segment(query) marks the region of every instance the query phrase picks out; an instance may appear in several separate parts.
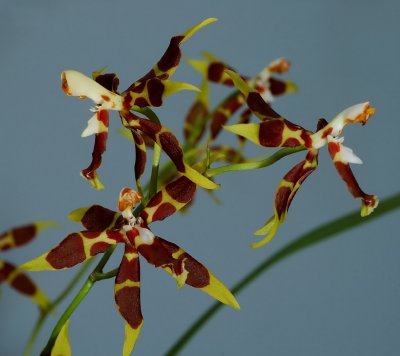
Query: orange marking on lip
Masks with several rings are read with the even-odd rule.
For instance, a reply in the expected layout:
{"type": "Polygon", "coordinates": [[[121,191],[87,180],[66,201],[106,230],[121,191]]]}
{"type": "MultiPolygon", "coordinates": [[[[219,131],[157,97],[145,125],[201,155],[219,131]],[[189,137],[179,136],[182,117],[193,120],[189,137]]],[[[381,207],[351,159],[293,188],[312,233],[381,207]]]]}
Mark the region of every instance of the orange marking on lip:
{"type": "Polygon", "coordinates": [[[273,66],[269,68],[271,72],[279,73],[283,73],[288,71],[290,67],[290,63],[288,60],[284,59],[283,59],[278,62],[278,63],[273,66]]]}
{"type": "Polygon", "coordinates": [[[369,118],[371,116],[375,113],[375,109],[369,106],[371,105],[367,104],[364,109],[364,110],[361,114],[357,115],[355,119],[346,118],[344,121],[345,123],[354,122],[359,122],[363,124],[361,125],[365,125],[369,118]]]}
{"type": "Polygon", "coordinates": [[[68,82],[66,78],[66,76],[64,72],[63,71],[61,79],[62,81],[62,89],[64,93],[70,96],[72,95],[69,89],[68,82]]]}
{"type": "Polygon", "coordinates": [[[141,195],[139,193],[128,187],[126,187],[121,190],[118,202],[118,210],[120,211],[124,211],[128,209],[132,209],[140,200],[141,199],[141,195]]]}

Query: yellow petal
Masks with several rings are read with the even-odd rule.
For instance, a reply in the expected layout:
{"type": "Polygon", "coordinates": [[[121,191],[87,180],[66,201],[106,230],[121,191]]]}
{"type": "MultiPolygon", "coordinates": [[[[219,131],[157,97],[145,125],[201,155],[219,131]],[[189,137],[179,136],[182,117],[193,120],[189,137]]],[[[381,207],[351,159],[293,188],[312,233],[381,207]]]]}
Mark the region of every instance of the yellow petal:
{"type": "Polygon", "coordinates": [[[47,256],[50,251],[49,251],[47,252],[46,252],[40,256],[27,262],[21,266],[19,268],[23,270],[32,271],[54,270],[56,270],[46,259],[47,256]]]}
{"type": "Polygon", "coordinates": [[[185,164],[185,171],[184,175],[190,180],[201,187],[207,189],[216,189],[220,187],[220,186],[201,174],[197,171],[188,165],[185,164]]]}
{"type": "Polygon", "coordinates": [[[213,22],[217,21],[217,18],[208,18],[206,19],[200,23],[194,26],[182,34],[182,36],[186,37],[181,41],[181,43],[185,42],[188,39],[196,32],[200,29],[204,27],[213,22]]]}

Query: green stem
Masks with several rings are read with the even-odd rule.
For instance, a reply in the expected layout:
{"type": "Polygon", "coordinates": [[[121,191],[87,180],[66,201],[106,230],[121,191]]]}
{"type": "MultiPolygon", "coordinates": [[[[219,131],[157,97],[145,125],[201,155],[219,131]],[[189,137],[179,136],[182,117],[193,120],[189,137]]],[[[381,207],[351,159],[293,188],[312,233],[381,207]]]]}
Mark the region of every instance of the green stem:
{"type": "Polygon", "coordinates": [[[103,273],[99,272],[93,272],[93,275],[96,281],[102,280],[104,279],[108,279],[116,276],[118,272],[119,268],[116,268],[108,272],[103,273]]]}
{"type": "Polygon", "coordinates": [[[158,144],[154,143],[153,154],[152,169],[149,188],[148,195],[148,199],[149,201],[151,197],[156,194],[158,187],[158,182],[159,166],[161,154],[161,148],[158,144]]]}
{"type": "Polygon", "coordinates": [[[298,147],[291,148],[284,148],[275,153],[267,158],[261,161],[255,161],[233,164],[219,167],[207,170],[206,172],[206,176],[210,177],[221,174],[226,172],[244,170],[250,170],[259,169],[271,165],[286,156],[292,154],[302,151],[307,150],[303,145],[298,147]]]}
{"type": "Polygon", "coordinates": [[[54,311],[56,306],[62,302],[68,295],[83,276],[93,263],[94,259],[86,261],[86,263],[79,269],[77,273],[71,280],[68,284],[58,296],[51,304],[49,308],[41,312],[34,326],[31,334],[24,351],[24,356],[29,356],[35,343],[41,329],[45,321],[50,314],[50,313],[54,311]]]}
{"type": "MultiPolygon", "coordinates": [[[[301,236],[292,242],[288,244],[274,254],[263,261],[251,271],[232,288],[232,292],[236,294],[243,290],[255,280],[277,263],[294,254],[306,248],[310,247],[327,240],[340,233],[353,228],[362,224],[368,223],[400,208],[400,192],[383,200],[380,205],[373,214],[367,218],[361,218],[358,210],[336,219],[320,226],[301,236]]],[[[180,337],[165,354],[171,356],[178,354],[196,334],[221,308],[224,305],[220,303],[214,303],[211,307],[206,310],[180,337]]]]}

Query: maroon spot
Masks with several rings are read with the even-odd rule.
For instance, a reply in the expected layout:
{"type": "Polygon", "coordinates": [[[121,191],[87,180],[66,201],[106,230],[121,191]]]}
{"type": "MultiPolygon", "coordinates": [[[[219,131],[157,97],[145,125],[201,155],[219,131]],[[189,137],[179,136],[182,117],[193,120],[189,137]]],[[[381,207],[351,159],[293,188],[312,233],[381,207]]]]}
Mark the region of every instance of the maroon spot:
{"type": "Polygon", "coordinates": [[[326,137],[332,133],[333,129],[333,127],[331,127],[325,130],[324,131],[321,137],[321,138],[325,139],[326,137]]]}
{"type": "Polygon", "coordinates": [[[106,74],[101,74],[96,77],[95,80],[98,83],[108,90],[114,92],[116,92],[117,89],[119,84],[119,80],[116,74],[112,73],[108,73],[106,74]]]}
{"type": "MultiPolygon", "coordinates": [[[[85,169],[82,170],[82,175],[87,179],[94,179],[96,170],[101,166],[102,158],[102,154],[106,151],[106,147],[108,134],[107,132],[102,132],[97,134],[96,133],[94,148],[92,154],[92,161],[89,166],[85,169]]],[[[107,121],[108,119],[108,113],[107,115],[107,121]]]]}
{"type": "Polygon", "coordinates": [[[131,96],[130,91],[128,91],[123,94],[122,105],[125,110],[130,110],[131,106],[132,98],[132,94],[131,96]]]}
{"type": "Polygon", "coordinates": [[[318,131],[322,129],[327,125],[328,125],[328,123],[324,118],[320,118],[317,123],[317,128],[316,130],[318,131]]]}
{"type": "Polygon", "coordinates": [[[186,117],[185,122],[186,124],[184,130],[184,136],[187,142],[190,138],[191,142],[190,143],[194,145],[199,141],[203,134],[205,130],[206,123],[206,119],[208,114],[208,108],[201,102],[198,101],[193,104],[186,117]]]}
{"type": "Polygon", "coordinates": [[[161,131],[162,127],[161,125],[157,123],[150,120],[137,117],[138,122],[139,120],[139,125],[138,129],[142,131],[146,134],[154,141],[155,141],[155,135],[161,131]]]}
{"type": "Polygon", "coordinates": [[[284,94],[286,90],[286,83],[282,81],[273,78],[269,78],[269,88],[272,94],[272,95],[276,96],[284,94]]]}
{"type": "Polygon", "coordinates": [[[92,205],[86,212],[83,217],[81,221],[82,225],[89,231],[101,231],[106,229],[110,227],[115,217],[116,212],[103,207],[99,205],[92,205]]]}
{"type": "Polygon", "coordinates": [[[0,270],[0,282],[2,282],[6,280],[12,272],[16,270],[16,267],[11,264],[7,262],[3,261],[4,263],[3,267],[0,270]]]}
{"type": "Polygon", "coordinates": [[[155,77],[155,73],[154,69],[152,69],[142,77],[132,84],[127,90],[128,91],[132,90],[130,89],[132,88],[140,82],[144,82],[154,77],[155,77]]]}
{"type": "Polygon", "coordinates": [[[148,262],[156,267],[163,267],[168,265],[172,265],[176,260],[172,258],[172,254],[178,251],[179,247],[176,245],[159,237],[156,236],[152,244],[148,245],[143,244],[138,247],[139,251],[148,262]]]}
{"type": "MultiPolygon", "coordinates": [[[[116,241],[117,242],[125,242],[124,237],[124,236],[120,231],[116,230],[105,230],[107,237],[111,239],[116,241]]],[[[120,224],[121,226],[122,228],[122,224],[120,224]]]]}
{"type": "Polygon", "coordinates": [[[59,245],[51,250],[48,254],[46,259],[50,264],[53,268],[58,269],[68,268],[73,266],[85,260],[86,258],[82,237],[77,233],[72,233],[65,238],[59,245]]]}
{"type": "Polygon", "coordinates": [[[311,134],[308,132],[304,130],[303,130],[300,135],[301,138],[304,142],[304,146],[308,148],[312,147],[312,141],[311,134]]]}
{"type": "Polygon", "coordinates": [[[98,112],[97,113],[97,120],[101,122],[108,128],[109,124],[109,115],[107,110],[102,110],[98,112]]]}
{"type": "Polygon", "coordinates": [[[15,244],[15,246],[19,246],[23,245],[27,243],[33,239],[37,233],[37,229],[36,229],[35,225],[31,224],[33,225],[28,225],[16,228],[12,230],[12,234],[15,244]]]}
{"type": "Polygon", "coordinates": [[[150,208],[155,206],[161,203],[162,199],[162,192],[160,191],[155,195],[154,195],[147,205],[147,208],[150,208]]]}
{"type": "Polygon", "coordinates": [[[110,97],[109,97],[106,95],[101,95],[102,99],[106,101],[107,102],[109,102],[111,100],[110,97]]]}
{"type": "Polygon", "coordinates": [[[294,132],[298,131],[299,130],[304,131],[304,128],[285,119],[283,119],[283,121],[286,127],[290,130],[294,132]]]}
{"type": "Polygon", "coordinates": [[[196,189],[196,184],[191,181],[186,177],[182,176],[176,180],[166,185],[166,191],[172,198],[180,203],[187,203],[191,201],[195,193],[196,189]]]}
{"type": "Polygon", "coordinates": [[[183,152],[176,137],[172,133],[168,132],[164,132],[159,135],[160,144],[163,150],[164,150],[174,163],[176,167],[179,172],[185,172],[185,168],[183,160],[183,152]]]}
{"type": "Polygon", "coordinates": [[[151,105],[150,104],[146,99],[142,97],[139,97],[135,99],[134,105],[136,105],[140,107],[141,108],[147,107],[151,105]]]}
{"type": "Polygon", "coordinates": [[[261,114],[263,116],[273,118],[280,118],[281,116],[271,108],[271,106],[265,102],[259,94],[255,92],[250,92],[248,95],[247,99],[247,103],[249,107],[253,112],[261,114]]]}
{"type": "Polygon", "coordinates": [[[89,239],[93,239],[98,238],[101,234],[103,232],[95,231],[83,231],[81,232],[84,237],[89,239]]]}
{"type": "Polygon", "coordinates": [[[282,140],[282,136],[284,128],[284,123],[280,120],[267,120],[260,123],[259,136],[259,140],[261,145],[267,147],[280,147],[282,140]]]}
{"type": "Polygon", "coordinates": [[[280,187],[276,193],[275,198],[275,208],[279,219],[280,219],[282,215],[288,208],[288,201],[291,191],[291,189],[287,187],[280,187]]]}
{"type": "Polygon", "coordinates": [[[138,134],[136,130],[132,129],[133,130],[130,130],[134,140],[135,144],[135,153],[136,155],[135,160],[135,164],[134,168],[135,172],[135,177],[137,181],[140,177],[141,177],[144,172],[146,164],[147,158],[146,152],[139,146],[142,145],[144,141],[142,137],[138,134]]]}
{"type": "Polygon", "coordinates": [[[216,111],[214,115],[213,116],[212,121],[210,125],[211,137],[214,140],[221,130],[223,125],[225,124],[228,119],[228,118],[225,114],[220,111],[216,111]]]}
{"type": "Polygon", "coordinates": [[[164,91],[164,85],[160,79],[156,78],[152,78],[154,79],[150,79],[147,83],[147,87],[148,95],[151,105],[155,107],[158,107],[162,105],[162,95],[164,91]]]}
{"type": "Polygon", "coordinates": [[[122,316],[126,321],[133,329],[137,329],[141,324],[143,319],[140,307],[140,287],[123,287],[115,293],[115,300],[119,310],[122,316]]]}
{"type": "Polygon", "coordinates": [[[286,139],[282,145],[282,147],[294,147],[301,146],[301,144],[299,140],[295,138],[289,138],[287,139],[286,139]]]}
{"type": "Polygon", "coordinates": [[[229,78],[227,78],[223,80],[222,84],[229,86],[233,86],[234,84],[233,80],[229,78]]]}
{"type": "Polygon", "coordinates": [[[340,152],[340,144],[335,142],[329,142],[328,145],[328,150],[332,159],[333,160],[336,154],[340,152]]]}
{"type": "Polygon", "coordinates": [[[304,160],[303,160],[291,169],[283,178],[285,180],[294,184],[295,184],[304,172],[305,171],[303,167],[306,161],[304,160]]]}
{"type": "Polygon", "coordinates": [[[181,52],[179,46],[181,42],[184,38],[184,36],[174,36],[176,37],[172,37],[169,45],[166,51],[158,62],[157,64],[159,69],[162,71],[167,71],[175,67],[179,64],[181,56],[181,52]]]}
{"type": "MultiPolygon", "coordinates": [[[[349,164],[338,161],[339,162],[334,162],[336,168],[339,174],[346,184],[348,189],[355,199],[356,198],[361,198],[366,201],[370,201],[374,197],[363,192],[355,178],[349,164]]],[[[330,143],[329,146],[330,148],[330,143]]]]}
{"type": "Polygon", "coordinates": [[[208,68],[208,79],[211,81],[216,82],[220,82],[222,78],[224,70],[226,67],[223,63],[219,62],[214,62],[210,64],[208,68]]]}
{"type": "Polygon", "coordinates": [[[210,276],[208,270],[204,266],[191,256],[185,252],[184,263],[184,267],[188,272],[187,278],[185,283],[193,287],[198,288],[202,288],[207,286],[210,282],[210,276]]]}
{"type": "Polygon", "coordinates": [[[98,242],[91,246],[90,251],[90,255],[93,256],[99,253],[102,253],[106,251],[111,245],[111,244],[104,242],[98,242]]]}
{"type": "Polygon", "coordinates": [[[7,243],[5,244],[1,247],[1,251],[6,251],[12,248],[14,246],[8,243],[7,243]]]}
{"type": "Polygon", "coordinates": [[[129,91],[135,93],[140,93],[144,92],[146,86],[146,82],[138,82],[134,83],[138,85],[134,85],[131,89],[130,87],[129,91]]]}
{"type": "Polygon", "coordinates": [[[149,215],[146,211],[143,211],[138,215],[147,223],[149,215]]]}
{"type": "Polygon", "coordinates": [[[140,269],[139,260],[137,257],[132,259],[133,260],[129,260],[124,256],[121,262],[115,282],[117,284],[119,284],[129,280],[137,282],[140,281],[140,269]]]}
{"type": "Polygon", "coordinates": [[[18,274],[15,279],[11,282],[11,286],[18,290],[20,292],[27,295],[34,295],[36,291],[36,287],[35,285],[29,277],[23,274],[18,274]]]}
{"type": "Polygon", "coordinates": [[[166,218],[175,213],[176,209],[171,203],[166,202],[161,204],[154,213],[152,217],[152,221],[160,221],[166,218]]]}
{"type": "MultiPolygon", "coordinates": [[[[136,228],[132,227],[132,228],[125,232],[125,234],[129,241],[132,246],[135,246],[136,242],[136,238],[139,234],[139,232],[136,228]]],[[[125,245],[128,246],[130,245],[125,245]]]]}

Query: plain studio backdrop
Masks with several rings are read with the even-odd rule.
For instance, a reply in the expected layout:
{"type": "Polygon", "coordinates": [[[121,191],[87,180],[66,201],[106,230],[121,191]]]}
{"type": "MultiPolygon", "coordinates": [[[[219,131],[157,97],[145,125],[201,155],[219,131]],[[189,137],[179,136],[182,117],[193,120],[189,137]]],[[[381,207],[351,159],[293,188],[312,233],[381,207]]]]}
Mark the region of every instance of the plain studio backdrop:
{"type": "MultiPolygon", "coordinates": [[[[1,122],[0,137],[1,231],[35,220],[56,219],[62,226],[58,229],[48,230],[27,247],[0,254],[2,258],[21,264],[54,246],[69,233],[80,229],[79,225],[68,221],[65,216],[73,209],[95,203],[114,209],[120,188],[133,183],[133,146],[115,132],[120,126],[117,114],[112,112],[108,147],[99,174],[107,189],[95,192],[78,174],[90,162],[93,138],[81,139],[80,134],[91,114],[88,110],[92,103],[65,96],[60,87],[60,73],[67,69],[76,69],[87,74],[106,65],[120,76],[122,89],[143,75],[159,59],[172,37],[208,17],[216,17],[220,20],[202,29],[182,46],[184,56],[198,59],[203,51],[211,52],[242,73],[251,76],[277,57],[287,57],[293,68],[283,77],[295,81],[301,90],[275,101],[274,108],[290,120],[313,130],[319,117],[330,119],[346,107],[369,100],[377,112],[366,125],[353,125],[344,128],[345,143],[361,157],[365,164],[352,167],[364,191],[383,198],[397,192],[399,184],[399,65],[400,61],[399,26],[400,3],[396,1],[175,1],[55,1],[1,0],[0,5],[0,88],[1,122]]],[[[184,351],[183,355],[399,355],[400,299],[398,213],[394,213],[292,256],[274,267],[236,297],[243,308],[238,312],[226,307],[197,335],[184,351]]],[[[231,286],[255,266],[283,246],[314,227],[360,207],[360,202],[353,199],[335,170],[325,148],[320,151],[320,166],[301,188],[292,205],[287,220],[270,244],[256,250],[247,247],[255,238],[251,235],[272,213],[275,187],[285,172],[303,157],[303,153],[283,160],[271,167],[256,171],[229,173],[215,178],[223,186],[216,193],[224,204],[217,206],[204,191],[200,191],[194,204],[185,217],[179,214],[152,226],[154,233],[180,245],[211,269],[218,278],[231,286]]],[[[135,350],[137,355],[162,355],[174,341],[213,301],[205,294],[188,287],[178,290],[170,276],[142,261],[142,309],[145,321],[135,350]]],[[[122,349],[124,323],[114,305],[112,279],[96,285],[70,319],[70,337],[74,355],[119,355],[122,349]]],[[[21,355],[38,313],[37,309],[30,301],[2,285],[0,305],[0,354],[6,356],[21,355]]],[[[182,138],[182,120],[195,94],[191,92],[181,92],[167,99],[164,106],[156,111],[163,123],[182,138]]],[[[33,277],[50,297],[54,298],[76,272],[68,271],[34,273],[33,277]]],[[[40,335],[33,354],[39,354],[59,316],[72,298],[73,293],[47,321],[40,335]]],[[[201,76],[183,61],[173,79],[200,85],[201,76]]],[[[229,93],[228,89],[211,85],[212,103],[216,103],[229,93]]],[[[249,143],[246,153],[252,158],[266,152],[249,143]]],[[[118,249],[108,265],[110,269],[118,265],[122,250],[118,249]]],[[[220,139],[231,139],[225,132],[220,139]]]]}

